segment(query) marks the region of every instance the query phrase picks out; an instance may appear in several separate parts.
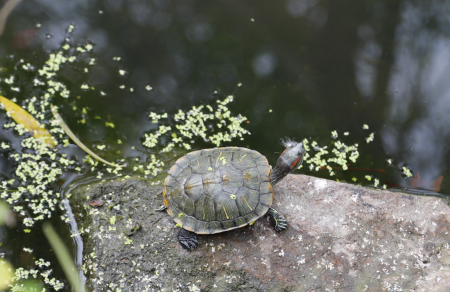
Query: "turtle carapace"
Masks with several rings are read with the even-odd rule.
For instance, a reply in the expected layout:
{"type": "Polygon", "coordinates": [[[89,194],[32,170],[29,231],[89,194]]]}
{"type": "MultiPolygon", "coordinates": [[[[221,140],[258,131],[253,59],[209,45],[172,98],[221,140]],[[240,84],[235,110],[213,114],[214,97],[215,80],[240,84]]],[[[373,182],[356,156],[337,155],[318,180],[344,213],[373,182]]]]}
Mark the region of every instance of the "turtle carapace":
{"type": "Polygon", "coordinates": [[[190,251],[195,249],[198,245],[196,234],[213,234],[227,231],[245,226],[266,214],[270,217],[275,229],[279,231],[286,229],[287,223],[284,217],[271,207],[273,200],[273,186],[291,172],[301,165],[305,151],[302,143],[285,142],[286,149],[278,159],[275,167],[271,170],[267,159],[257,151],[238,147],[229,147],[206,149],[192,152],[178,159],[169,171],[164,183],[163,197],[164,205],[159,210],[167,210],[180,228],[177,237],[182,247],[190,251]]]}

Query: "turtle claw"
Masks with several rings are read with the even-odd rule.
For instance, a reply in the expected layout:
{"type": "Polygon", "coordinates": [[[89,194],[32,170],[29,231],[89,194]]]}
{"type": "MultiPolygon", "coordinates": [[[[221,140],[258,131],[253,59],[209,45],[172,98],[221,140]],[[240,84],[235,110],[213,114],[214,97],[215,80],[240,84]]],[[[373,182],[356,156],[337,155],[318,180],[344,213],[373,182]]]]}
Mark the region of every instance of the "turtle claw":
{"type": "Polygon", "coordinates": [[[278,232],[280,232],[287,229],[287,221],[284,217],[284,216],[279,214],[274,208],[269,208],[268,215],[270,217],[271,221],[274,226],[274,229],[278,232]]]}
{"type": "Polygon", "coordinates": [[[157,211],[163,211],[167,209],[169,209],[164,205],[163,204],[160,208],[156,209],[153,210],[157,211]]]}
{"type": "Polygon", "coordinates": [[[287,222],[283,217],[282,215],[278,215],[280,216],[280,219],[276,220],[274,226],[275,230],[279,232],[283,231],[287,229],[287,222]]]}
{"type": "Polygon", "coordinates": [[[194,250],[198,247],[198,243],[197,236],[196,234],[185,229],[181,228],[178,232],[177,234],[177,238],[182,247],[190,252],[194,250]]]}

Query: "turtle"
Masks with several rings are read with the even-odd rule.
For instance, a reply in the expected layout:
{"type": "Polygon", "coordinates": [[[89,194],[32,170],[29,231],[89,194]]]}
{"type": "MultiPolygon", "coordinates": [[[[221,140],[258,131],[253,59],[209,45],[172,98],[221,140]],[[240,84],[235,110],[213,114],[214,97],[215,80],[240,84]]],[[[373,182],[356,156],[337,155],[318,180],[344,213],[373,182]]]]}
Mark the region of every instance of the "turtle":
{"type": "Polygon", "coordinates": [[[271,170],[267,158],[255,150],[239,147],[226,147],[206,149],[191,152],[180,158],[176,162],[170,169],[164,182],[163,199],[164,205],[157,210],[162,211],[166,210],[180,228],[177,234],[177,238],[182,247],[189,251],[195,250],[198,245],[197,234],[212,234],[224,232],[251,224],[260,217],[267,214],[276,231],[280,232],[287,228],[287,220],[271,206],[273,201],[273,186],[301,165],[305,152],[303,144],[288,140],[282,142],[286,148],[277,161],[275,167],[271,170]]]}

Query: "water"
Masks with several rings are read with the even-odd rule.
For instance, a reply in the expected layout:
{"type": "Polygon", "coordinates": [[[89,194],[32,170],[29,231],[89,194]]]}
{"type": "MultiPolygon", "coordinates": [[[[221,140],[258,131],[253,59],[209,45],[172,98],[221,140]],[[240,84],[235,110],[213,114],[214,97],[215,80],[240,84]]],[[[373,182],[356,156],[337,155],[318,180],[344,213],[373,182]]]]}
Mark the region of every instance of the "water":
{"type": "MultiPolygon", "coordinates": [[[[150,111],[172,115],[179,109],[187,110],[194,106],[210,104],[231,94],[236,98],[229,107],[232,112],[246,116],[249,122],[243,125],[252,135],[224,145],[244,146],[260,151],[273,165],[282,149],[280,138],[316,140],[320,146],[331,145],[331,131],[336,130],[340,140],[348,144],[359,143],[360,159],[349,167],[359,170],[334,170],[337,175],[330,177],[328,170],[310,171],[307,163],[298,173],[340,180],[370,186],[377,177],[381,185],[431,189],[438,177],[443,176],[440,193],[449,195],[448,166],[450,87],[447,78],[450,68],[449,4],[445,1],[330,1],[308,0],[272,1],[51,1],[22,1],[8,18],[6,29],[0,40],[1,64],[9,73],[21,58],[39,65],[69,37],[69,44],[93,43],[94,51],[86,55],[96,59],[92,67],[87,56],[84,63],[65,66],[57,78],[69,86],[72,96],[67,100],[60,98],[54,99],[69,126],[85,144],[92,148],[100,144],[108,145],[103,157],[113,161],[117,158],[135,158],[144,163],[152,152],[169,164],[184,151],[176,148],[175,155],[161,156],[158,149],[147,149],[142,144],[144,133],[156,128],[147,116],[150,111]],[[424,183],[414,183],[404,178],[398,168],[408,164],[415,175],[419,174],[424,183]],[[367,144],[365,140],[371,133],[375,133],[373,142],[367,144]],[[72,34],[65,32],[71,23],[76,27],[72,34]],[[81,89],[83,82],[96,90],[81,89]],[[105,126],[105,122],[114,123],[114,128],[105,126]],[[84,117],[86,124],[78,123],[84,117]]],[[[1,233],[2,246],[16,267],[22,266],[16,251],[17,242],[34,241],[33,246],[42,243],[42,237],[27,239],[12,234],[22,234],[20,229],[1,233]]],[[[33,73],[21,72],[21,93],[13,92],[4,82],[0,83],[2,94],[7,97],[16,96],[19,103],[35,92],[32,85],[33,73]]],[[[11,176],[13,164],[4,153],[0,158],[3,180],[11,176]]],[[[0,132],[0,141],[10,141],[16,148],[21,140],[8,130],[0,132]]],[[[65,152],[81,160],[86,155],[76,146],[70,146],[65,152]]],[[[193,150],[212,146],[208,143],[194,138],[193,150]]],[[[55,215],[53,224],[58,224],[60,233],[68,236],[67,225],[59,223],[55,215]]],[[[61,179],[61,184],[76,178],[79,174],[67,173],[61,179]]],[[[86,165],[82,173],[87,176],[94,176],[86,165]]],[[[5,114],[0,114],[0,121],[5,121],[5,114]]]]}

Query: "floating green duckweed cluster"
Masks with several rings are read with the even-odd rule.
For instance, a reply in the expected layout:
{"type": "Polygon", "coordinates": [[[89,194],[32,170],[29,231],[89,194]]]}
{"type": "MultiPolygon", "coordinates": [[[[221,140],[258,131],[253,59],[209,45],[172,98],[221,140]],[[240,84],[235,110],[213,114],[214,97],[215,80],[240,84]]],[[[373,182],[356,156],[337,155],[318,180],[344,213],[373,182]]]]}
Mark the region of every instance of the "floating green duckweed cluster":
{"type": "MultiPolygon", "coordinates": [[[[29,269],[19,268],[15,270],[14,276],[11,280],[11,284],[9,284],[10,290],[12,292],[27,291],[20,282],[24,280],[31,279],[42,278],[44,282],[51,287],[56,291],[58,291],[64,288],[64,284],[60,281],[54,278],[49,277],[53,271],[52,269],[48,269],[50,262],[46,261],[42,258],[36,261],[35,260],[36,269],[29,269]]],[[[47,291],[44,287],[41,291],[47,291]]]]}
{"type": "Polygon", "coordinates": [[[404,176],[408,178],[413,177],[413,173],[410,168],[409,166],[402,166],[402,172],[404,176]]]}
{"type": "MultiPolygon", "coordinates": [[[[26,218],[22,221],[26,227],[32,227],[36,221],[51,217],[52,213],[61,200],[60,194],[52,189],[60,175],[71,169],[77,171],[81,170],[80,166],[75,166],[77,162],[69,159],[66,154],[50,148],[32,136],[22,139],[21,144],[22,149],[12,149],[8,143],[2,142],[0,150],[13,152],[9,155],[16,163],[15,178],[1,183],[0,192],[0,197],[10,204],[13,210],[26,218]]],[[[37,69],[38,76],[34,78],[33,85],[40,94],[24,100],[25,108],[44,128],[44,124],[52,136],[67,146],[67,138],[56,120],[47,121],[46,116],[49,112],[51,99],[56,97],[69,98],[70,92],[65,84],[54,80],[58,72],[66,62],[74,62],[78,56],[69,55],[70,45],[65,44],[62,49],[54,53],[49,54],[49,58],[41,69],[37,69]]],[[[19,135],[29,135],[27,130],[21,125],[12,121],[3,125],[5,129],[13,128],[19,135]]],[[[17,88],[19,92],[21,84],[16,84],[15,75],[10,75],[1,79],[10,89],[17,88]]],[[[79,52],[83,53],[93,49],[91,43],[77,48],[72,53],[79,52]]],[[[28,71],[36,69],[28,63],[17,69],[22,69],[28,71]]],[[[25,232],[30,232],[30,229],[25,229],[25,232]]],[[[19,63],[25,63],[23,59],[19,63]]]]}
{"type": "MultiPolygon", "coordinates": [[[[205,142],[209,142],[218,147],[224,142],[232,141],[233,138],[239,138],[243,140],[243,134],[250,134],[250,132],[241,126],[242,122],[247,121],[246,117],[240,115],[236,116],[232,116],[227,106],[227,104],[233,101],[233,96],[229,96],[222,101],[218,100],[216,110],[210,105],[194,107],[187,112],[180,110],[173,117],[176,123],[175,130],[172,126],[160,125],[157,131],[145,134],[144,146],[151,148],[156,147],[159,143],[161,137],[167,133],[171,133],[170,141],[161,152],[168,152],[172,150],[174,146],[183,147],[189,151],[191,148],[189,142],[198,137],[202,138],[205,142]],[[218,129],[224,129],[219,132],[218,129]]],[[[167,113],[161,115],[153,112],[149,114],[153,123],[158,123],[162,119],[168,119],[167,113]]]]}
{"type": "Polygon", "coordinates": [[[161,170],[162,172],[162,167],[164,166],[164,162],[156,158],[156,157],[153,153],[151,156],[150,162],[147,164],[146,169],[144,172],[145,175],[151,175],[156,176],[161,170]]]}
{"type": "Polygon", "coordinates": [[[52,213],[58,204],[60,199],[60,194],[51,190],[51,186],[66,169],[75,162],[68,159],[66,155],[49,148],[34,137],[29,137],[22,140],[21,145],[23,148],[21,153],[13,153],[9,156],[17,162],[15,174],[17,178],[2,182],[0,196],[13,207],[13,209],[22,216],[26,216],[23,222],[25,226],[29,227],[33,226],[35,221],[42,220],[45,218],[50,218],[52,213]]]}
{"type": "MultiPolygon", "coordinates": [[[[348,170],[348,163],[350,162],[355,163],[359,156],[358,144],[356,143],[352,145],[347,145],[338,140],[339,141],[332,142],[332,148],[329,152],[328,146],[319,147],[318,143],[315,140],[310,143],[307,139],[302,140],[306,153],[304,157],[305,165],[309,164],[309,171],[317,171],[321,169],[328,169],[330,177],[335,175],[335,173],[332,166],[328,163],[334,163],[344,170],[348,170]],[[312,149],[315,149],[315,155],[311,154],[312,149]],[[329,157],[332,153],[333,157],[329,157]]],[[[373,187],[377,188],[381,187],[380,182],[378,178],[374,178],[370,175],[366,175],[365,179],[369,181],[373,181],[373,187]]],[[[403,167],[403,174],[407,177],[412,175],[408,168],[403,167]]],[[[338,131],[332,131],[331,135],[333,139],[338,139],[338,131]]],[[[374,132],[365,140],[368,143],[374,140],[374,132]]],[[[364,124],[362,129],[366,130],[370,128],[368,125],[364,124]]],[[[387,162],[392,166],[392,160],[388,158],[387,162]]],[[[356,183],[357,178],[353,176],[352,181],[356,183]]],[[[350,132],[344,132],[343,135],[348,136],[350,132]]],[[[386,189],[387,187],[384,183],[381,188],[386,189]]]]}
{"type": "Polygon", "coordinates": [[[374,186],[376,189],[379,185],[379,179],[375,178],[374,181],[374,186]]]}
{"type": "Polygon", "coordinates": [[[152,118],[152,123],[158,123],[159,120],[165,118],[169,117],[168,116],[168,114],[166,113],[159,115],[161,114],[157,114],[153,112],[150,112],[149,117],[152,118]]]}
{"type": "MultiPolygon", "coordinates": [[[[149,148],[153,148],[160,145],[161,137],[167,137],[169,141],[161,151],[163,154],[172,151],[177,144],[180,148],[184,148],[191,151],[191,146],[188,142],[193,143],[195,138],[202,138],[205,142],[209,142],[218,147],[224,142],[228,142],[235,138],[243,139],[243,134],[250,134],[250,132],[241,126],[242,122],[247,121],[246,117],[240,115],[236,116],[232,116],[227,106],[227,104],[233,101],[233,96],[229,96],[222,101],[218,100],[216,110],[210,105],[194,107],[187,112],[180,110],[173,116],[173,120],[177,123],[174,127],[169,125],[160,125],[156,131],[145,134],[143,145],[149,148]],[[217,130],[222,128],[222,132],[217,130]]],[[[156,175],[162,170],[163,162],[152,155],[151,160],[144,172],[145,175],[156,175]]],[[[150,112],[149,116],[153,123],[160,123],[162,119],[167,121],[169,117],[167,113],[161,114],[150,112]]]]}
{"type": "MultiPolygon", "coordinates": [[[[359,156],[358,147],[357,143],[349,146],[339,141],[333,142],[334,148],[330,151],[335,157],[325,157],[330,153],[327,146],[319,147],[316,141],[311,142],[311,146],[316,152],[313,156],[308,153],[312,150],[309,146],[309,141],[304,138],[303,143],[304,147],[307,152],[304,158],[305,162],[309,164],[309,169],[317,171],[325,166],[329,170],[331,177],[335,174],[331,166],[327,164],[331,162],[335,163],[341,166],[343,170],[347,170],[348,168],[347,164],[350,159],[354,164],[359,156]]],[[[335,130],[331,134],[337,138],[338,134],[335,130]]]]}
{"type": "Polygon", "coordinates": [[[374,134],[376,133],[372,133],[369,135],[370,136],[366,138],[366,143],[369,143],[373,141],[374,139],[374,134]]]}
{"type": "Polygon", "coordinates": [[[331,132],[332,136],[333,139],[337,139],[338,135],[337,131],[335,130],[331,132]]]}

